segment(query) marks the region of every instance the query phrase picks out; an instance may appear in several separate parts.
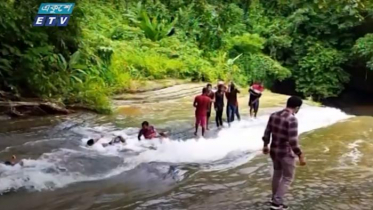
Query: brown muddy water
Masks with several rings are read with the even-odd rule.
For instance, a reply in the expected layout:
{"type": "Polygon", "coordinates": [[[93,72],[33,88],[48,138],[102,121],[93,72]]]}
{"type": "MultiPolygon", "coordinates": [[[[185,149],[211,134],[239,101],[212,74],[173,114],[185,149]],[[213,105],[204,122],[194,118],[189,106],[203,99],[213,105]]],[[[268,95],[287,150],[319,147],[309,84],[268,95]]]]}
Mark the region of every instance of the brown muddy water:
{"type": "MultiPolygon", "coordinates": [[[[221,130],[217,130],[212,122],[206,139],[193,137],[193,110],[190,97],[185,96],[171,100],[123,105],[113,116],[102,116],[90,114],[81,114],[65,117],[36,118],[16,121],[0,121],[0,159],[5,160],[14,153],[24,161],[24,167],[17,166],[11,167],[0,166],[0,205],[2,210],[89,210],[159,209],[270,209],[267,203],[270,196],[271,163],[268,157],[260,154],[261,138],[269,113],[280,109],[286,97],[268,94],[263,99],[261,114],[256,120],[250,120],[247,116],[247,100],[244,96],[240,104],[242,120],[221,130]],[[146,142],[136,140],[139,124],[146,119],[160,130],[170,131],[170,138],[162,141],[146,142]],[[128,141],[128,145],[122,146],[85,148],[85,143],[88,137],[103,135],[105,141],[118,134],[123,135],[128,141]],[[156,150],[146,148],[151,144],[156,147],[156,150]]],[[[296,178],[288,195],[287,200],[292,209],[302,210],[373,209],[373,172],[372,168],[373,148],[373,118],[349,116],[338,109],[305,105],[297,116],[300,124],[301,138],[301,145],[306,155],[307,167],[297,167],[296,178]]]]}

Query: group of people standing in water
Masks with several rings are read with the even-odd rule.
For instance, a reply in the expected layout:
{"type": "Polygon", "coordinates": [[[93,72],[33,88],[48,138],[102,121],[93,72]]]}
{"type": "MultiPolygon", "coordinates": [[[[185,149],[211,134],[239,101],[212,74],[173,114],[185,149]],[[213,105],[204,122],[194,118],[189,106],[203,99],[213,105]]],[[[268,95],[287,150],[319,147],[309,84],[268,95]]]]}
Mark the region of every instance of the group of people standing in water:
{"type": "MultiPolygon", "coordinates": [[[[306,165],[304,155],[298,144],[298,122],[295,116],[302,105],[302,100],[298,97],[292,96],[287,100],[286,108],[270,115],[263,137],[263,154],[269,154],[273,164],[272,188],[271,209],[275,210],[280,209],[289,209],[284,201],[284,197],[294,177],[295,169],[295,160],[298,156],[301,167],[306,165]]],[[[212,105],[216,112],[216,123],[217,127],[222,127],[223,123],[222,116],[225,105],[224,98],[226,98],[227,104],[226,108],[228,125],[234,121],[235,115],[240,121],[240,116],[238,106],[238,94],[241,92],[235,87],[234,83],[230,83],[227,88],[223,82],[219,82],[215,91],[212,90],[212,85],[210,84],[203,88],[202,94],[195,97],[193,104],[195,108],[195,135],[197,135],[199,124],[202,128],[202,136],[207,128],[208,131],[208,122],[211,115],[212,105]]],[[[259,109],[259,99],[261,96],[264,88],[260,82],[254,82],[249,89],[250,96],[248,104],[250,108],[250,117],[256,117],[259,109]]],[[[138,135],[139,142],[142,137],[149,140],[160,137],[160,138],[168,136],[163,132],[158,133],[155,128],[145,120],[141,125],[138,135]]],[[[104,147],[116,144],[126,144],[126,140],[120,136],[116,136],[108,143],[101,144],[104,147]]],[[[10,160],[3,163],[11,167],[18,164],[23,166],[23,161],[18,161],[14,154],[10,160]]],[[[99,139],[89,139],[86,146],[92,146],[97,143],[99,139]]],[[[170,167],[171,172],[175,171],[175,167],[170,167]]]]}
{"type": "MultiPolygon", "coordinates": [[[[221,80],[213,92],[212,84],[207,84],[207,86],[202,89],[202,94],[195,97],[193,105],[196,108],[195,113],[195,136],[198,132],[198,127],[201,126],[202,130],[202,137],[205,133],[205,130],[209,130],[209,121],[211,114],[212,108],[213,106],[216,112],[215,118],[217,128],[223,127],[223,113],[225,105],[224,99],[225,97],[227,102],[226,109],[227,122],[229,124],[235,120],[235,116],[239,120],[241,119],[239,111],[238,95],[240,92],[232,81],[227,87],[221,80]]],[[[255,82],[250,86],[249,91],[250,96],[248,104],[250,108],[250,117],[256,117],[258,112],[259,106],[259,99],[261,96],[264,88],[261,82],[255,82]]]]}

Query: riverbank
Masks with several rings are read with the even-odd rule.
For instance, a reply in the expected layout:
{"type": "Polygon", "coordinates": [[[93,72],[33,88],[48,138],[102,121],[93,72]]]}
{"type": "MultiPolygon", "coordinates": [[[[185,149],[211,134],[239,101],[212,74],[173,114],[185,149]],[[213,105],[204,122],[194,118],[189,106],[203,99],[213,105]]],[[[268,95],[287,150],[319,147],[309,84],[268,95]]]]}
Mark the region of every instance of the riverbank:
{"type": "MultiPolygon", "coordinates": [[[[162,105],[163,102],[168,102],[173,101],[176,105],[166,108],[170,111],[174,110],[183,109],[184,111],[193,112],[193,108],[191,104],[195,96],[200,94],[202,89],[207,83],[198,83],[185,80],[169,80],[139,81],[135,81],[131,82],[130,88],[122,93],[112,97],[111,106],[112,112],[130,116],[140,114],[148,108],[141,106],[141,112],[138,106],[145,103],[149,103],[149,108],[159,107],[160,110],[165,109],[162,105]]],[[[0,112],[3,116],[2,119],[23,118],[39,116],[58,115],[63,115],[82,112],[95,112],[95,111],[81,104],[77,104],[65,105],[61,103],[44,101],[37,99],[28,99],[16,98],[16,100],[8,100],[0,101],[0,112]]],[[[265,90],[259,104],[261,108],[272,107],[283,107],[288,97],[289,96],[275,93],[265,90]]],[[[248,87],[240,87],[239,104],[243,114],[247,114],[248,87]]],[[[319,106],[320,104],[305,99],[306,104],[319,106]]]]}
{"type": "MultiPolygon", "coordinates": [[[[83,104],[65,104],[55,99],[26,98],[20,97],[6,92],[0,91],[0,120],[8,119],[13,118],[20,118],[40,116],[55,115],[64,115],[74,113],[81,111],[97,112],[97,110],[91,108],[83,104]]],[[[127,89],[123,91],[123,93],[134,94],[150,91],[154,91],[173,86],[188,83],[188,80],[168,79],[163,80],[147,81],[132,81],[127,89]]]]}

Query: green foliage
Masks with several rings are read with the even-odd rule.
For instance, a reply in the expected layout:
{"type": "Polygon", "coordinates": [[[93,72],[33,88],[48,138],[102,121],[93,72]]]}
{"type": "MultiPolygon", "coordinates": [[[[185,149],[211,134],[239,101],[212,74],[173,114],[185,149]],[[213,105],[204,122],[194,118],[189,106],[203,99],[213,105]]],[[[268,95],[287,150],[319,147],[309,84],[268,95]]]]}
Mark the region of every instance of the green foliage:
{"type": "MultiPolygon", "coordinates": [[[[249,1],[175,0],[113,0],[109,1],[89,0],[77,0],[68,27],[32,27],[31,23],[42,0],[16,1],[6,0],[0,2],[0,83],[0,89],[9,90],[27,96],[57,99],[66,103],[79,103],[102,112],[110,110],[110,95],[130,89],[132,80],[147,80],[169,78],[191,79],[197,81],[233,80],[243,85],[259,79],[269,85],[274,81],[289,78],[295,81],[297,91],[316,98],[322,98],[339,95],[349,77],[342,67],[357,60],[366,62],[368,68],[373,69],[373,36],[367,33],[372,31],[357,29],[372,17],[373,7],[370,0],[314,1],[253,0],[249,1]]],[[[57,2],[69,2],[61,0],[57,2]]]]}
{"type": "MultiPolygon", "coordinates": [[[[295,81],[297,91],[307,96],[313,96],[319,99],[338,95],[343,90],[344,86],[349,80],[349,75],[344,71],[342,67],[354,62],[355,57],[348,57],[355,42],[358,37],[357,28],[365,22],[370,20],[372,12],[372,3],[368,0],[357,1],[353,0],[331,1],[287,1],[279,0],[259,1],[257,0],[252,2],[249,13],[249,24],[254,32],[266,38],[265,52],[291,70],[292,74],[291,79],[295,81]]],[[[370,57],[362,52],[368,53],[369,49],[362,46],[368,43],[367,39],[356,43],[354,50],[358,55],[362,56],[369,61],[370,57]]]]}
{"type": "Polygon", "coordinates": [[[235,36],[229,39],[227,44],[229,49],[233,50],[239,53],[260,53],[264,47],[265,39],[264,39],[257,34],[252,34],[246,33],[244,34],[239,36],[235,36]]]}
{"type": "Polygon", "coordinates": [[[171,31],[174,30],[174,27],[177,21],[177,17],[173,21],[169,21],[167,20],[162,18],[162,14],[154,16],[155,17],[150,18],[147,11],[142,8],[141,2],[138,3],[138,4],[136,13],[132,13],[128,14],[128,16],[133,23],[142,30],[143,30],[145,37],[152,40],[153,41],[158,41],[170,35],[171,31]]]}
{"type": "Polygon", "coordinates": [[[363,58],[366,62],[367,68],[371,70],[373,70],[373,34],[368,34],[363,37],[358,39],[355,44],[353,48],[353,53],[363,58]]]}
{"type": "Polygon", "coordinates": [[[336,96],[343,90],[343,84],[349,81],[348,74],[340,67],[347,59],[345,54],[335,49],[331,48],[327,48],[319,44],[315,44],[314,46],[309,47],[307,51],[307,55],[302,58],[299,62],[299,68],[294,75],[296,79],[297,90],[303,93],[307,96],[312,96],[312,98],[317,99],[329,97],[336,96]]]}

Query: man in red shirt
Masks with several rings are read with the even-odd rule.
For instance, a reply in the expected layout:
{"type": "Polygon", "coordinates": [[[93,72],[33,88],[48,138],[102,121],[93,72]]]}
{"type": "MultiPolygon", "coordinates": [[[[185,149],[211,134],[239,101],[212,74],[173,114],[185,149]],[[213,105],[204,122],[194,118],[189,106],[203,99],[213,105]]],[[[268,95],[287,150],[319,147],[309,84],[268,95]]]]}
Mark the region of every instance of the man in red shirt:
{"type": "Polygon", "coordinates": [[[166,137],[166,133],[162,132],[157,135],[158,134],[154,126],[148,125],[150,124],[146,121],[145,120],[142,124],[142,128],[139,132],[138,137],[139,142],[141,140],[141,136],[144,136],[145,139],[150,140],[157,137],[166,137]]]}
{"type": "Polygon", "coordinates": [[[193,101],[193,106],[196,108],[195,113],[196,120],[195,125],[195,133],[193,134],[197,135],[199,124],[202,128],[202,136],[204,136],[206,126],[207,118],[207,113],[211,105],[211,99],[207,96],[208,92],[208,90],[207,88],[203,88],[202,93],[202,95],[196,96],[194,102],[193,101]]]}

